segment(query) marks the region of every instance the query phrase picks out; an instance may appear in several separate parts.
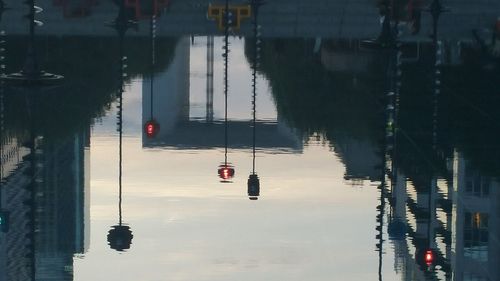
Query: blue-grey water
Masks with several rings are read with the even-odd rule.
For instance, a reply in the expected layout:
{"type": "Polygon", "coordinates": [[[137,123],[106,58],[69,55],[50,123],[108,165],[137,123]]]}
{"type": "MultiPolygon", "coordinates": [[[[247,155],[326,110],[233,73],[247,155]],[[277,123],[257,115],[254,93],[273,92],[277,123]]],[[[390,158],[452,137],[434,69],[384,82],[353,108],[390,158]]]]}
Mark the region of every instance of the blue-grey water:
{"type": "Polygon", "coordinates": [[[189,281],[242,280],[390,280],[500,281],[500,89],[500,0],[405,0],[383,1],[355,0],[266,1],[148,0],[0,0],[0,281],[99,280],[189,281]]]}

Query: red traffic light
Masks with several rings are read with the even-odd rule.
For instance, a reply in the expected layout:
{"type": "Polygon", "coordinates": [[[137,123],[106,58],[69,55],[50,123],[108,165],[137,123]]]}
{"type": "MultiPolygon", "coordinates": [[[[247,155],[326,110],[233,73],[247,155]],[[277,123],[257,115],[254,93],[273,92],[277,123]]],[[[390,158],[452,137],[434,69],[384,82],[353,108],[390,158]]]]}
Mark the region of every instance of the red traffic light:
{"type": "Polygon", "coordinates": [[[151,120],[147,122],[146,123],[144,127],[145,133],[148,138],[153,138],[158,134],[160,127],[158,123],[155,120],[151,120]]]}
{"type": "Polygon", "coordinates": [[[227,164],[224,164],[219,166],[218,173],[219,177],[221,178],[223,182],[227,182],[234,177],[235,171],[233,167],[231,165],[227,164]]]}
{"type": "Polygon", "coordinates": [[[432,264],[434,261],[434,254],[432,250],[431,249],[427,249],[429,250],[426,250],[424,256],[424,260],[427,265],[428,266],[432,265],[432,264]]]}

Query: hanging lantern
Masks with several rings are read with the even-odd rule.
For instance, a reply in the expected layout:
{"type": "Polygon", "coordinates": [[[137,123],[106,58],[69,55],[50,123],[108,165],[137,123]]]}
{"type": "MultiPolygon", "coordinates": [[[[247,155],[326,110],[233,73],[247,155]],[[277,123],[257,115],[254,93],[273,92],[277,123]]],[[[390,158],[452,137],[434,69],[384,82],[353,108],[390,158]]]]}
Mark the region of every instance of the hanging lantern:
{"type": "Polygon", "coordinates": [[[107,237],[108,245],[113,249],[117,251],[122,251],[130,249],[130,247],[132,243],[133,235],[131,230],[129,226],[123,225],[115,225],[110,229],[107,237]]]}

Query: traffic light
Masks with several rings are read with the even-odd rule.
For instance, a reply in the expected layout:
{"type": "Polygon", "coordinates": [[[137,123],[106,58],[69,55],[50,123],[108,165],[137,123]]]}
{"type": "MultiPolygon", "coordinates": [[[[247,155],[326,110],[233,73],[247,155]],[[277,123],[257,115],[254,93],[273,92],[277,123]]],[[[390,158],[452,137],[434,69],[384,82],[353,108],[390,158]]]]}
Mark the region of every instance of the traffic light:
{"type": "Polygon", "coordinates": [[[154,138],[158,133],[160,129],[160,125],[154,120],[147,121],[144,127],[145,133],[148,138],[154,138]]]}
{"type": "Polygon", "coordinates": [[[3,232],[8,232],[9,228],[9,213],[5,211],[0,211],[0,231],[3,232]]]}
{"type": "Polygon", "coordinates": [[[416,254],[415,259],[419,265],[423,270],[427,270],[432,269],[432,268],[436,263],[437,258],[436,253],[436,251],[430,248],[425,248],[417,250],[416,254]]]}
{"type": "Polygon", "coordinates": [[[431,266],[433,263],[435,258],[434,257],[434,253],[431,249],[427,249],[425,252],[424,257],[424,262],[425,262],[427,266],[431,266]]]}
{"type": "Polygon", "coordinates": [[[260,182],[259,177],[255,174],[251,174],[253,175],[250,175],[248,180],[247,183],[248,191],[248,195],[250,200],[257,200],[260,194],[260,182]]]}
{"type": "Polygon", "coordinates": [[[220,178],[221,178],[223,182],[226,182],[233,178],[235,174],[235,169],[229,164],[223,164],[219,166],[218,170],[218,174],[220,178]]]}

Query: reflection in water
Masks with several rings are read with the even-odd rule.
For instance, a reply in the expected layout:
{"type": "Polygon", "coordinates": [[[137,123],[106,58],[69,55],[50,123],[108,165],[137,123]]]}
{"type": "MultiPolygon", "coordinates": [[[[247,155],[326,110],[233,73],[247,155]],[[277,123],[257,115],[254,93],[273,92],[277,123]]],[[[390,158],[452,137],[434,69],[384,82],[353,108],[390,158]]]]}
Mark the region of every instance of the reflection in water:
{"type": "Polygon", "coordinates": [[[255,171],[256,163],[256,125],[257,127],[256,118],[256,108],[257,86],[257,69],[260,57],[260,47],[261,41],[260,37],[259,14],[259,8],[263,5],[262,1],[258,0],[253,0],[251,4],[253,15],[253,49],[252,78],[252,147],[252,172],[248,179],[247,184],[247,192],[250,200],[257,200],[260,195],[260,181],[258,176],[255,171]]]}
{"type": "Polygon", "coordinates": [[[226,0],[224,10],[222,11],[224,34],[224,44],[223,48],[224,52],[222,56],[224,60],[224,74],[223,78],[224,82],[224,145],[224,162],[219,166],[218,171],[219,177],[221,178],[221,182],[230,183],[235,174],[235,170],[233,165],[228,162],[228,103],[229,79],[228,75],[229,67],[229,33],[231,26],[232,17],[231,13],[229,9],[229,2],[230,1],[226,0]]]}
{"type": "Polygon", "coordinates": [[[90,16],[93,7],[99,3],[97,1],[89,0],[57,0],[52,2],[56,7],[61,7],[63,12],[64,18],[79,18],[86,17],[90,16]]]}
{"type": "MultiPolygon", "coordinates": [[[[244,274],[258,280],[260,270],[270,277],[311,268],[317,273],[310,280],[323,280],[340,273],[313,258],[332,260],[309,245],[317,243],[330,252],[329,244],[341,240],[343,247],[334,251],[348,254],[362,246],[352,268],[343,268],[345,279],[412,280],[500,280],[500,233],[500,209],[498,109],[498,56],[495,52],[500,31],[491,28],[495,23],[480,3],[471,5],[484,12],[484,22],[473,15],[461,16],[460,3],[433,1],[381,1],[378,5],[359,3],[359,12],[374,22],[361,31],[351,20],[361,18],[347,8],[342,30],[323,32],[322,17],[308,18],[310,10],[331,12],[330,6],[304,2],[301,17],[287,15],[296,5],[252,0],[249,5],[215,5],[161,1],[101,1],[54,1],[61,24],[54,27],[55,13],[48,7],[45,32],[34,33],[34,2],[30,0],[30,34],[19,36],[15,27],[9,27],[13,34],[0,38],[1,76],[28,60],[22,72],[33,79],[43,74],[38,65],[65,75],[64,84],[54,89],[36,85],[7,88],[5,79],[0,80],[0,280],[69,280],[95,277],[95,268],[88,269],[90,263],[103,263],[102,248],[124,251],[131,247],[133,232],[122,220],[122,168],[128,164],[132,175],[145,154],[154,159],[169,158],[143,175],[135,174],[126,180],[140,182],[142,190],[130,189],[130,218],[136,234],[133,253],[113,256],[112,263],[136,258],[185,281],[185,260],[198,262],[200,271],[213,264],[224,273],[203,272],[206,280],[225,280],[244,274]],[[113,102],[118,104],[119,223],[107,229],[116,215],[109,206],[116,207],[115,180],[109,194],[102,191],[93,205],[95,234],[90,237],[89,166],[90,126],[98,131],[109,126],[105,121],[113,102]],[[234,162],[251,154],[252,162],[240,161],[242,168],[252,169],[247,182],[248,199],[257,200],[261,194],[256,158],[259,151],[259,175],[266,178],[266,200],[250,208],[228,188],[216,195],[210,180],[218,153],[211,154],[211,149],[224,149],[225,158],[218,171],[220,179],[242,185],[246,179],[234,178],[234,168],[228,160],[228,150],[234,162]],[[252,225],[249,235],[263,240],[270,249],[246,247],[227,247],[222,257],[207,248],[218,235],[230,241],[232,232],[222,226],[240,227],[261,210],[265,210],[267,224],[252,225]],[[317,147],[343,164],[344,174],[330,191],[315,198],[314,187],[329,179],[328,165],[307,158],[309,149],[317,147]],[[333,220],[324,233],[311,233],[309,224],[332,203],[342,207],[342,220],[333,220]],[[359,211],[354,208],[361,193],[380,196],[369,201],[375,212],[361,215],[373,231],[359,234],[359,225],[350,226],[359,211]],[[172,243],[167,254],[143,252],[147,234],[160,252],[166,235],[184,248],[179,252],[172,243]],[[266,122],[257,120],[257,106],[262,113],[268,90],[276,117],[266,122]],[[293,217],[299,224],[291,224],[284,215],[312,200],[317,209],[293,217]],[[205,113],[198,118],[191,112],[197,107],[193,86],[203,89],[205,113]],[[187,154],[195,155],[189,165],[170,172],[161,166],[176,162],[187,154]],[[185,35],[198,34],[207,38],[206,44],[189,46],[189,37],[165,38],[181,33],[185,35]],[[206,73],[201,87],[193,79],[206,50],[206,73]],[[223,217],[214,204],[240,207],[233,217],[223,217]],[[157,216],[152,198],[179,217],[157,216]],[[103,31],[112,11],[118,14],[112,24],[119,39],[103,31]],[[142,99],[135,99],[136,89],[128,93],[126,84],[142,86],[142,99]],[[170,20],[186,19],[176,32],[168,29],[170,20]],[[75,36],[59,37],[60,28],[72,26],[75,36]],[[181,170],[192,178],[189,185],[174,175],[181,170]],[[86,25],[94,24],[97,36],[85,37],[86,25]],[[180,212],[192,199],[200,210],[180,212]],[[159,221],[165,221],[165,228],[158,231],[149,229],[159,221]],[[309,178],[291,173],[297,164],[309,178]],[[273,247],[279,248],[279,258],[269,258],[273,247]],[[129,140],[122,135],[125,127],[134,132],[129,140]],[[378,193],[372,193],[365,181],[373,181],[378,193]],[[350,232],[355,238],[334,236],[341,231],[350,232]],[[283,227],[287,234],[273,234],[274,227],[283,227]],[[237,106],[252,104],[251,114],[237,106]],[[169,184],[151,190],[158,180],[169,184]],[[357,270],[367,270],[368,277],[358,275],[357,270]],[[241,35],[245,42],[233,39],[231,35],[241,35]],[[88,252],[90,239],[98,242],[88,252]],[[198,249],[210,258],[200,259],[198,249]],[[119,68],[118,78],[109,68],[119,68]],[[107,206],[105,195],[114,198],[107,206]],[[294,194],[302,200],[289,201],[294,194]],[[346,40],[345,29],[353,35],[346,40]],[[443,15],[445,4],[451,8],[443,15]],[[183,235],[174,235],[177,227],[183,235]]],[[[3,16],[15,16],[26,6],[5,0],[10,8],[3,16]]],[[[94,133],[95,139],[109,137],[112,133],[94,133]]],[[[94,163],[109,175],[107,164],[94,163]]]]}
{"type": "Polygon", "coordinates": [[[124,16],[124,2],[120,6],[120,12],[114,23],[114,27],[118,33],[119,39],[119,77],[118,75],[119,86],[117,94],[118,98],[118,103],[117,130],[119,134],[119,215],[119,224],[112,227],[107,236],[108,243],[111,248],[118,251],[128,250],[131,245],[133,237],[132,232],[129,226],[123,224],[122,217],[122,154],[123,132],[123,103],[124,81],[127,77],[126,70],[127,57],[124,54],[124,39],[126,31],[131,25],[131,20],[126,16],[124,16]]]}
{"type": "Polygon", "coordinates": [[[144,126],[145,133],[148,138],[154,138],[158,133],[160,129],[160,126],[156,120],[154,116],[154,80],[155,58],[155,52],[156,54],[155,44],[156,18],[153,14],[150,19],[150,35],[151,45],[150,49],[151,57],[151,68],[149,76],[150,76],[150,116],[149,120],[145,124],[145,128],[144,126]]]}
{"type": "MultiPolygon", "coordinates": [[[[29,10],[28,14],[26,16],[29,22],[29,37],[26,57],[23,68],[20,72],[6,75],[4,75],[0,78],[11,82],[31,85],[34,84],[46,84],[53,83],[63,78],[63,76],[49,73],[42,70],[39,64],[39,60],[37,52],[37,48],[35,42],[35,26],[43,26],[43,23],[35,18],[35,15],[43,11],[43,9],[35,5],[35,0],[30,0],[23,2],[28,6],[29,10]]],[[[2,5],[2,11],[3,9],[3,3],[2,5]]]]}
{"type": "Polygon", "coordinates": [[[60,89],[31,88],[21,91],[10,88],[2,96],[3,109],[1,114],[3,123],[1,137],[2,168],[1,201],[2,213],[8,216],[8,220],[3,220],[0,248],[1,253],[0,258],[2,269],[0,279],[5,280],[45,280],[49,278],[60,280],[73,280],[73,255],[82,254],[88,249],[88,190],[85,163],[88,159],[89,132],[85,131],[76,132],[69,128],[56,134],[44,128],[43,124],[52,118],[43,100],[53,94],[60,95],[60,89]],[[15,120],[19,111],[26,115],[26,124],[15,120]],[[16,112],[13,116],[12,109],[16,112]]]}

